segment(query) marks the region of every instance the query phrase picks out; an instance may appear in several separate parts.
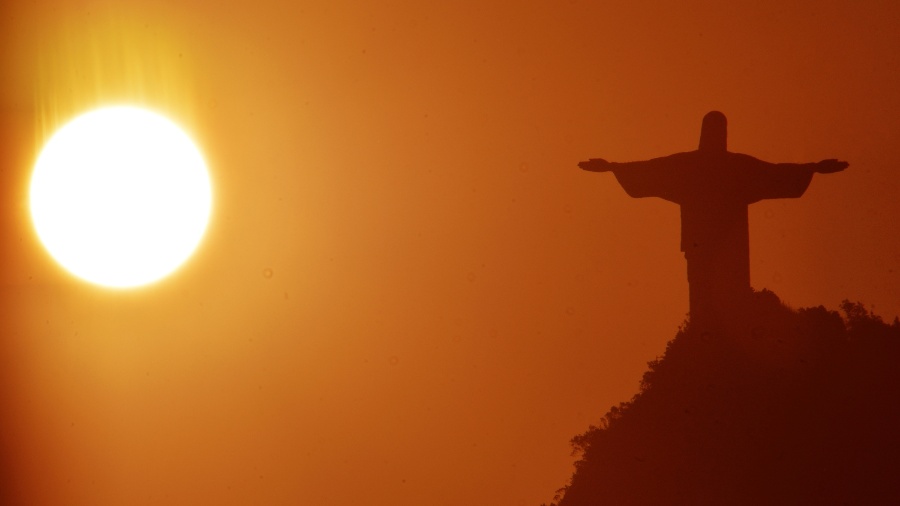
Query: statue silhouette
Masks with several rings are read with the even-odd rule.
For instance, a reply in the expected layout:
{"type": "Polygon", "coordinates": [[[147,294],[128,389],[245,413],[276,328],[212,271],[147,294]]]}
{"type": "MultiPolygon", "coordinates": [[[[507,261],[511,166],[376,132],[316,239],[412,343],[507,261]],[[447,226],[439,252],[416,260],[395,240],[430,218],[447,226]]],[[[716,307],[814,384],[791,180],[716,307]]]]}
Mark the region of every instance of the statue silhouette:
{"type": "Polygon", "coordinates": [[[634,198],[657,197],[679,204],[681,211],[681,249],[687,261],[691,325],[707,330],[719,329],[738,314],[752,291],[750,283],[748,205],[764,199],[797,198],[803,195],[814,173],[831,173],[841,171],[848,166],[847,162],[830,159],[814,163],[768,163],[747,155],[727,151],[727,119],[721,112],[711,111],[703,119],[698,150],[642,161],[618,163],[596,158],[578,163],[580,168],[594,172],[612,172],[627,194],[634,198]]]}

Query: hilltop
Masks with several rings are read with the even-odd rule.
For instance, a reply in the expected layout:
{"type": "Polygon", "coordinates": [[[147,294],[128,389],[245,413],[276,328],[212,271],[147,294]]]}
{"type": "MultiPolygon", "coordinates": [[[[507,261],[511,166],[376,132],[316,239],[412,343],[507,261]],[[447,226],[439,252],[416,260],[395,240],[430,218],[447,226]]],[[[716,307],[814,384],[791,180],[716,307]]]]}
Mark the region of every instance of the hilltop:
{"type": "Polygon", "coordinates": [[[552,506],[702,504],[900,504],[900,381],[900,320],[888,324],[858,303],[843,301],[840,313],[820,306],[795,310],[784,305],[773,292],[756,292],[744,318],[719,335],[698,335],[687,322],[669,343],[663,356],[649,363],[638,393],[630,400],[610,409],[599,423],[571,440],[578,459],[570,484],[559,491],[552,506]]]}

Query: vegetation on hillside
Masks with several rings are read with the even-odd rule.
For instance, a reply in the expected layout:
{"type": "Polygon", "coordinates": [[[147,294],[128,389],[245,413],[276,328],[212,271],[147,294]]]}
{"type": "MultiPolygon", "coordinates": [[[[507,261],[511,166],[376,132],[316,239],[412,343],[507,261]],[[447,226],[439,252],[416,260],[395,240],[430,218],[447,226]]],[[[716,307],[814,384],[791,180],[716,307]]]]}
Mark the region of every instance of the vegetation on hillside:
{"type": "Polygon", "coordinates": [[[900,504],[900,378],[900,321],[887,324],[860,304],[844,301],[840,313],[820,307],[793,310],[783,305],[771,291],[756,292],[746,315],[727,332],[716,335],[697,335],[687,323],[668,344],[664,356],[650,363],[637,396],[609,410],[598,425],[571,440],[579,459],[570,484],[559,491],[552,506],[703,504],[900,504]]]}

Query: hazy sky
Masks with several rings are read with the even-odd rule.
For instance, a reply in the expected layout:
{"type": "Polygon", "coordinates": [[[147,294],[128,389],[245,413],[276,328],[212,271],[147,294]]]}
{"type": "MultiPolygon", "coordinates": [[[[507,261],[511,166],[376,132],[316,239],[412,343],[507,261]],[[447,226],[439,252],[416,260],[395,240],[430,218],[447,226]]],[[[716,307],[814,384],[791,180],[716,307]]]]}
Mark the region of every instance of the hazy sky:
{"type": "Polygon", "coordinates": [[[845,173],[815,176],[803,199],[761,202],[750,207],[752,285],[773,290],[789,305],[837,307],[842,299],[860,300],[890,321],[900,312],[900,186],[895,174],[900,162],[900,3],[884,1],[491,2],[353,1],[45,1],[3,7],[0,140],[2,203],[0,393],[6,474],[15,497],[27,504],[150,505],[530,505],[549,500],[573,472],[568,440],[635,392],[647,362],[661,354],[688,312],[686,271],[679,245],[678,207],[658,199],[630,199],[609,174],[583,173],[575,163],[593,156],[621,162],[696,149],[703,114],[720,109],[729,118],[729,149],[774,162],[804,162],[836,157],[851,162],[845,173]],[[177,274],[143,290],[111,291],[84,283],[63,272],[39,245],[28,216],[27,185],[32,163],[45,136],[74,115],[102,104],[125,102],[152,106],[189,128],[208,158],[215,190],[213,221],[199,250],[177,274]]]}

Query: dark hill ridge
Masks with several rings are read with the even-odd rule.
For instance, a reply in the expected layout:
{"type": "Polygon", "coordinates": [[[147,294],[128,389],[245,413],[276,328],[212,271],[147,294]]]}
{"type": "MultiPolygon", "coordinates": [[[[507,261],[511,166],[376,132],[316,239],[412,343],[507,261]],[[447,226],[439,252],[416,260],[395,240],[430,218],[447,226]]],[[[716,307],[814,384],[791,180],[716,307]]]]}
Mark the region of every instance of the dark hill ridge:
{"type": "Polygon", "coordinates": [[[841,307],[845,317],[821,307],[793,310],[783,305],[771,291],[756,292],[749,310],[722,335],[695,335],[688,323],[668,345],[664,357],[650,363],[637,396],[609,411],[599,425],[571,440],[576,453],[581,455],[570,484],[559,492],[558,506],[686,504],[690,505],[835,504],[900,504],[900,321],[889,325],[857,303],[844,302],[841,307]]]}

